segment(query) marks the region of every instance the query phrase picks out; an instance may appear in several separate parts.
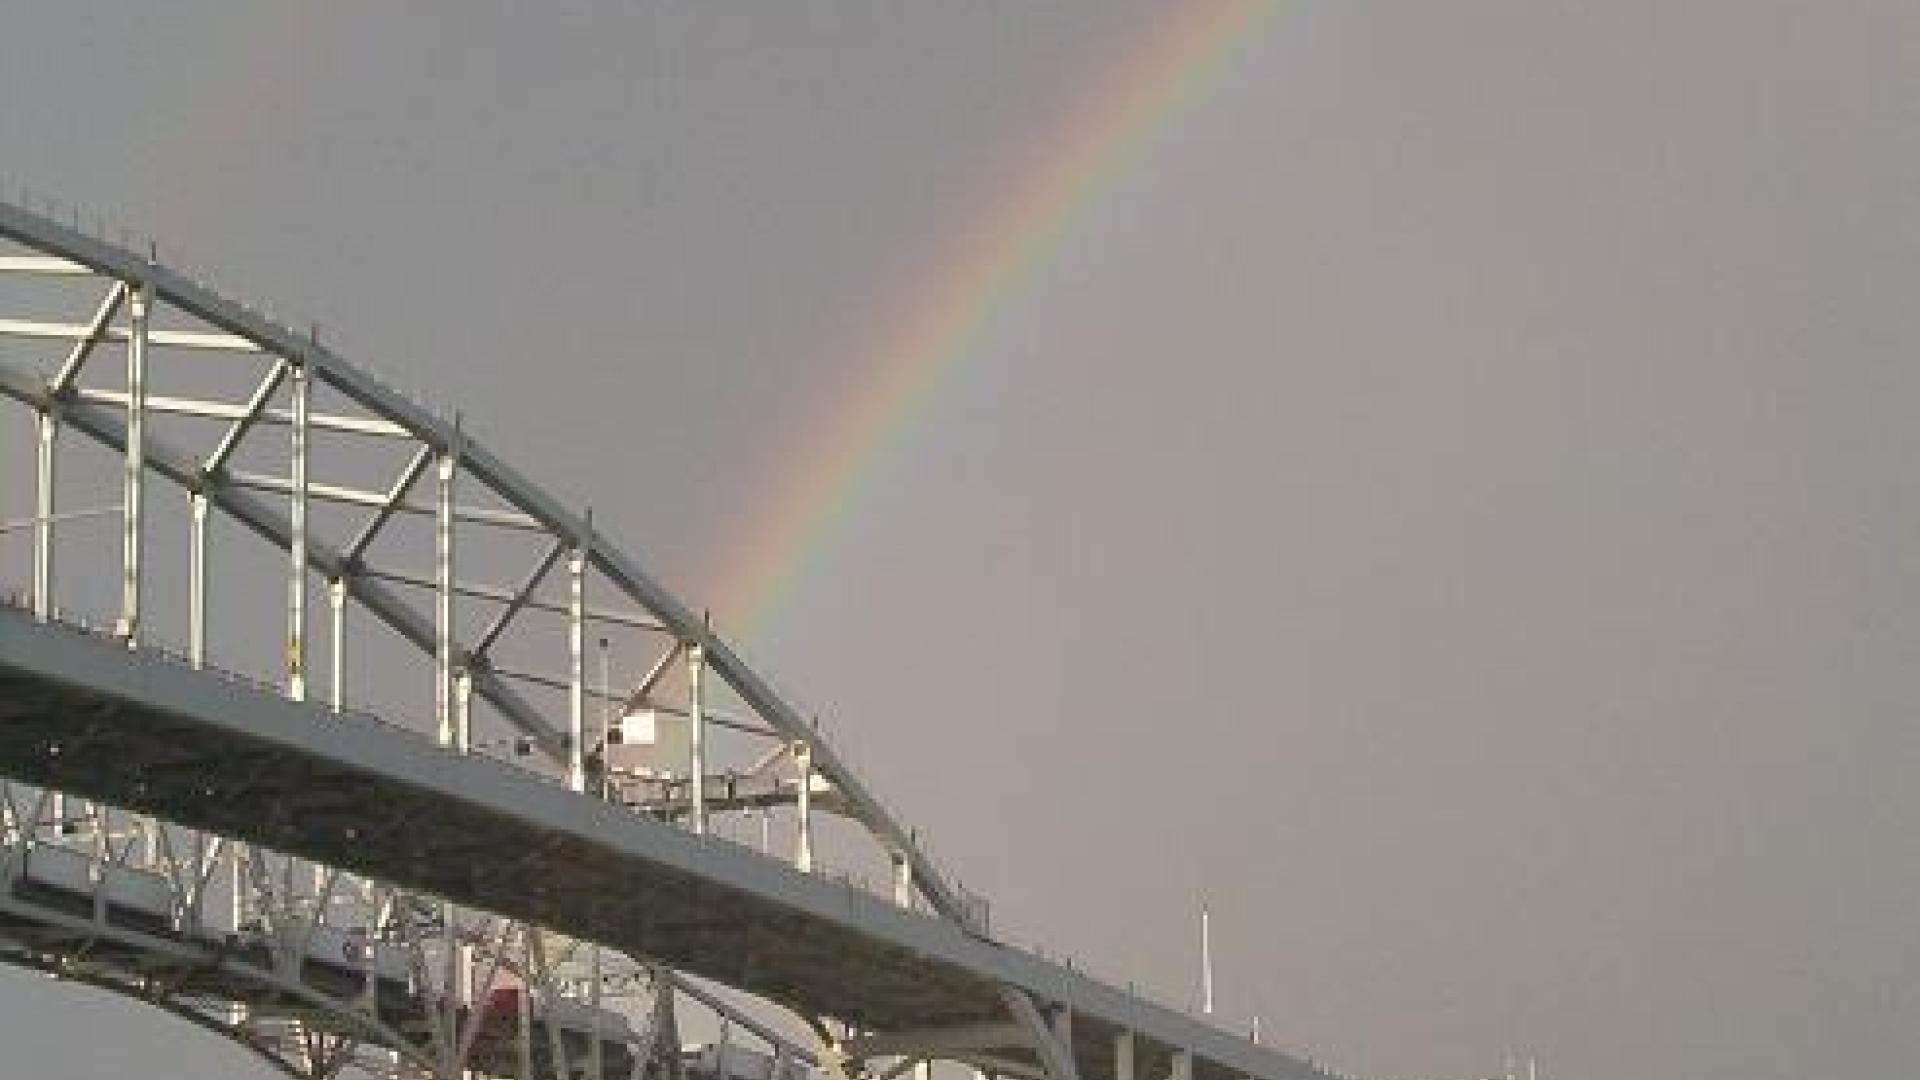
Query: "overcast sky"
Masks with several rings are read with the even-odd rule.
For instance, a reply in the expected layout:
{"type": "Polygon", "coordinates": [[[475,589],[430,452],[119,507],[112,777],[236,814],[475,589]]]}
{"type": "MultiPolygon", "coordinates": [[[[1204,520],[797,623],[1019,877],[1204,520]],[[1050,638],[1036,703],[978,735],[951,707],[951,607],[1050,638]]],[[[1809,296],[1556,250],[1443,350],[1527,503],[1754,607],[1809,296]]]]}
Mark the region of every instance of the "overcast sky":
{"type": "MultiPolygon", "coordinates": [[[[1197,907],[1212,902],[1222,1016],[1360,1074],[1465,1074],[1531,1050],[1556,1080],[1911,1076],[1920,1064],[1920,730],[1920,7],[1902,2],[1348,2],[1285,3],[1084,208],[893,445],[755,652],[830,718],[897,813],[919,826],[1012,931],[1174,997],[1194,996],[1197,907]]],[[[238,291],[318,321],[335,345],[458,407],[521,469],[584,505],[696,606],[728,591],[721,552],[779,491],[806,430],[862,384],[866,344],[901,282],[937,278],[955,240],[1049,151],[1045,136],[1170,17],[1163,2],[438,5],[13,4],[0,37],[0,171],[138,226],[238,291]]],[[[259,1076],[242,1053],[151,1011],[0,973],[0,1072],[50,1079],[259,1076]]]]}

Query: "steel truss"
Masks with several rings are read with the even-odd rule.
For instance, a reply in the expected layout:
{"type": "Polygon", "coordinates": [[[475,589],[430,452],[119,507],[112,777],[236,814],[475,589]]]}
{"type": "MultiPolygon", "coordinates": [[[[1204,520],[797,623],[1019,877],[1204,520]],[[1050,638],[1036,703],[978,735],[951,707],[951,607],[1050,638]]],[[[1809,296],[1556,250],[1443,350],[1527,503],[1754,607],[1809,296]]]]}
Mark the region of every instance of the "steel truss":
{"type": "MultiPolygon", "coordinates": [[[[986,939],[987,907],[938,868],[912,832],[886,811],[806,712],[791,703],[696,611],[675,598],[593,522],[510,468],[460,423],[416,404],[341,357],[313,330],[295,331],[223,296],[153,257],[98,239],[54,218],[0,201],[0,284],[24,282],[30,295],[89,289],[84,307],[0,317],[0,346],[45,350],[40,371],[0,359],[0,393],[32,412],[34,460],[32,518],[7,526],[32,535],[30,610],[43,623],[103,620],[129,649],[165,648],[152,607],[156,477],[184,494],[186,560],[184,661],[208,669],[220,644],[208,595],[238,589],[285,628],[267,675],[283,696],[347,712],[350,693],[385,693],[387,683],[362,684],[363,658],[402,642],[433,705],[421,725],[452,753],[498,757],[569,788],[719,841],[757,824],[767,850],[777,817],[794,870],[824,876],[819,815],[850,821],[887,868],[883,897],[986,939]],[[81,527],[63,495],[66,432],[79,434],[119,459],[118,556],[107,569],[120,587],[110,613],[64,610],[68,530],[81,527]],[[275,554],[283,568],[273,588],[234,584],[211,530],[218,520],[275,554]],[[636,716],[685,726],[684,755],[671,763],[623,764],[622,722],[636,716]]],[[[662,966],[340,871],[40,789],[9,788],[0,916],[8,960],[126,992],[234,1038],[296,1077],[332,1076],[350,1065],[379,1075],[670,1076],[684,1068],[672,1032],[674,999],[699,1001],[723,1017],[722,1030],[750,1032],[780,1068],[818,1066],[838,1080],[885,1080],[941,1059],[1024,1080],[1080,1080],[1079,1061],[1098,1060],[1119,1080],[1138,1080],[1132,1031],[1088,1054],[1067,1003],[1013,984],[999,987],[1000,1014],[991,1020],[879,1032],[853,1018],[801,1012],[816,1045],[802,1049],[720,997],[662,966]],[[84,855],[92,890],[47,891],[32,868],[84,855]],[[167,895],[166,919],[115,899],[116,880],[167,895]],[[321,961],[311,950],[344,935],[367,950],[360,962],[321,961]],[[608,1039],[583,1033],[613,1023],[612,998],[648,1018],[608,1039]],[[514,1017],[490,1012],[501,989],[516,990],[514,1017]],[[223,887],[233,906],[222,922],[204,909],[223,887]],[[374,971],[387,954],[405,958],[405,978],[374,971]]],[[[1143,1044],[1139,1057],[1170,1080],[1195,1080],[1191,1047],[1143,1044]]]]}

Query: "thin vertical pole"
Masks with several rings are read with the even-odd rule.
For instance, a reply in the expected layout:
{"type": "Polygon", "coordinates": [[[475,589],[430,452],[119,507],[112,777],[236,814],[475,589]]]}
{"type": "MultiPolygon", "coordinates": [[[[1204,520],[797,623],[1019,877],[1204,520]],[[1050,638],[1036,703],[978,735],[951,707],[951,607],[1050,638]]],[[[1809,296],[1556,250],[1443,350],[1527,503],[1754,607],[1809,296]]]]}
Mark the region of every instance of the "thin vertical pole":
{"type": "Polygon", "coordinates": [[[331,664],[329,695],[331,712],[338,714],[344,710],[344,690],[346,663],[345,618],[347,595],[346,582],[343,576],[334,578],[328,584],[331,664]]]}
{"type": "Polygon", "coordinates": [[[568,637],[569,659],[568,701],[569,713],[567,779],[569,789],[578,792],[585,791],[585,586],[586,552],[584,547],[576,546],[569,555],[568,568],[569,605],[568,610],[568,637]]]}
{"type": "Polygon", "coordinates": [[[122,603],[119,629],[130,647],[139,644],[143,584],[141,563],[143,530],[142,499],[144,488],[144,435],[147,389],[148,329],[151,295],[151,286],[144,282],[130,291],[130,325],[126,347],[127,419],[124,460],[122,603]]]}
{"type": "Polygon", "coordinates": [[[307,646],[306,603],[309,429],[310,380],[305,363],[294,363],[291,368],[291,423],[288,568],[286,588],[286,645],[287,696],[295,700],[305,700],[307,696],[307,646]]]}
{"type": "Polygon", "coordinates": [[[591,1042],[588,1055],[588,1077],[592,1080],[605,1080],[604,1041],[602,1030],[603,997],[602,980],[602,947],[596,944],[591,946],[589,1001],[592,1019],[590,1026],[591,1042]]]}
{"type": "Polygon", "coordinates": [[[1171,1080],[1194,1080],[1193,1059],[1192,1051],[1185,1049],[1181,1049],[1174,1054],[1171,1075],[1171,1080]]]}
{"type": "Polygon", "coordinates": [[[472,747],[471,706],[472,674],[463,666],[454,677],[455,715],[455,748],[462,754],[469,753],[472,747]]]}
{"type": "MultiPolygon", "coordinates": [[[[515,1003],[519,1021],[516,1025],[515,1043],[520,1059],[520,1076],[527,1078],[534,1076],[534,985],[532,955],[522,958],[529,962],[521,968],[526,974],[515,993],[515,1003]]],[[[536,934],[537,930],[528,925],[523,934],[536,934]]],[[[523,939],[519,946],[532,954],[532,949],[527,949],[523,939]]]]}
{"type": "Polygon", "coordinates": [[[597,794],[601,799],[611,799],[611,787],[610,734],[613,721],[610,666],[610,644],[607,636],[598,638],[599,720],[597,742],[599,757],[599,784],[597,794]]]}
{"type": "Polygon", "coordinates": [[[1210,912],[1204,904],[1201,910],[1201,950],[1202,1014],[1208,1016],[1214,1012],[1214,977],[1212,959],[1210,924],[1210,912]]]}
{"type": "Polygon", "coordinates": [[[436,555],[436,670],[435,674],[436,716],[439,744],[450,747],[454,741],[452,706],[454,651],[454,516],[453,503],[457,457],[450,447],[439,454],[437,464],[436,555]]]}
{"type": "MultiPolygon", "coordinates": [[[[525,973],[516,992],[517,1016],[517,1055],[520,1068],[517,1076],[530,1079],[535,1075],[532,1042],[532,1007],[531,994],[533,985],[531,955],[523,958],[529,962],[522,968],[525,973]]],[[[539,931],[527,925],[523,930],[523,935],[530,935],[539,931]]],[[[522,949],[531,953],[527,947],[523,936],[522,949]]]]}
{"type": "Polygon", "coordinates": [[[37,414],[36,449],[36,514],[34,526],[34,615],[41,623],[50,619],[53,607],[54,555],[53,545],[56,503],[56,454],[59,416],[50,408],[42,408],[37,414]]]}
{"type": "Polygon", "coordinates": [[[803,741],[794,744],[793,752],[799,775],[799,784],[797,792],[797,831],[795,865],[801,872],[811,872],[813,868],[813,847],[811,797],[813,781],[812,752],[809,744],[803,741]]]}
{"type": "MultiPolygon", "coordinates": [[[[56,452],[59,419],[50,407],[38,411],[36,439],[36,516],[34,528],[34,612],[37,621],[45,622],[52,618],[54,578],[54,516],[56,509],[56,452]]],[[[66,811],[65,795],[54,791],[49,802],[55,838],[63,834],[66,811]]]]}
{"type": "Polygon", "coordinates": [[[910,909],[913,905],[914,887],[911,856],[904,850],[897,850],[892,853],[894,876],[894,899],[897,906],[910,909]]]}
{"type": "Polygon", "coordinates": [[[189,494],[190,527],[189,548],[188,648],[190,665],[197,669],[204,666],[206,649],[207,530],[208,498],[204,491],[196,489],[189,494]]]}
{"type": "Polygon", "coordinates": [[[706,755],[705,748],[704,661],[705,647],[703,642],[695,641],[687,648],[689,695],[688,718],[690,737],[690,817],[692,832],[705,835],[708,826],[705,793],[706,755]]]}
{"type": "Polygon", "coordinates": [[[1115,1080],[1135,1080],[1135,1039],[1132,1030],[1123,1030],[1115,1035],[1114,1053],[1115,1063],[1115,1080]]]}
{"type": "MultiPolygon", "coordinates": [[[[247,877],[243,863],[247,856],[246,845],[228,838],[222,842],[228,866],[228,894],[223,926],[218,927],[237,936],[246,919],[247,877]]],[[[247,1018],[247,1005],[235,1002],[227,1007],[227,1020],[233,1024],[241,1024],[247,1018]]]]}

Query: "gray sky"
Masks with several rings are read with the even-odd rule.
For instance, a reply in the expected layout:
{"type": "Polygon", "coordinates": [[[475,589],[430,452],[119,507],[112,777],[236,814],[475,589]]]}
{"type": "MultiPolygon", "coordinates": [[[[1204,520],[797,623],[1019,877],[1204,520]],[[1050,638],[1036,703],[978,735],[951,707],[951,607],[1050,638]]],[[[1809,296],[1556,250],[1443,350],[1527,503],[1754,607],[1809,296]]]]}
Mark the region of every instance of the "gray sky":
{"type": "MultiPolygon", "coordinates": [[[[1920,787],[1914,675],[1920,656],[1920,366],[1920,8],[1897,2],[1428,3],[1289,3],[1089,205],[888,453],[757,655],[830,716],[878,787],[1018,934],[1169,994],[1192,996],[1199,897],[1214,906],[1222,1013],[1360,1074],[1491,1070],[1506,1045],[1538,1052],[1555,1080],[1911,1075],[1920,1060],[1920,787]]],[[[230,5],[14,4],[0,40],[0,171],[135,224],[238,290],[318,320],[338,346],[461,408],[507,457],[584,504],[695,604],[726,590],[715,554],[773,498],[803,432],[861,381],[865,335],[901,282],[936,276],[953,237],[1036,159],[1038,138],[1166,17],[1161,4],[404,5],[230,5]]],[[[0,975],[0,1032],[10,1072],[41,1077],[257,1075],[240,1053],[154,1014],[19,975],[0,975]]]]}

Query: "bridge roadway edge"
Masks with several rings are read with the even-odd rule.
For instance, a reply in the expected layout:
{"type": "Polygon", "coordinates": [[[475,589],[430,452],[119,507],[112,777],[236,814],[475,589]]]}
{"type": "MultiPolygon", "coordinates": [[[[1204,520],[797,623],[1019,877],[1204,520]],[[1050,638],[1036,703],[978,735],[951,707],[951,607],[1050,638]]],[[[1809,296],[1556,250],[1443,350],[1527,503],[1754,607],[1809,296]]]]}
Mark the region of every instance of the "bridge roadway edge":
{"type": "MultiPolygon", "coordinates": [[[[740,845],[705,839],[567,790],[501,763],[445,751],[419,735],[365,716],[339,715],[58,625],[40,625],[24,612],[0,609],[0,772],[56,786],[336,864],[356,861],[312,829],[289,831],[238,798],[159,806],[141,796],[140,768],[113,770],[109,759],[72,775],[25,732],[88,727],[103,751],[133,747],[141,730],[166,732],[171,749],[274,757],[298,775],[353,776],[377,797],[357,800],[366,836],[394,823],[394,807],[433,806],[434,821],[408,821],[406,829],[486,827],[519,838],[544,837],[521,859],[555,857],[554,867],[588,868],[573,888],[592,887],[597,859],[613,859],[616,893],[567,898],[565,889],[525,890],[522,899],[501,904],[496,879],[431,866],[428,860],[349,868],[658,959],[783,1004],[833,1015],[865,1014],[889,1027],[919,1026],[927,1018],[890,1015],[881,1000],[911,988],[883,978],[861,1001],[860,988],[807,985],[805,971],[781,971],[780,965],[807,964],[807,956],[701,954],[715,942],[696,925],[674,932],[630,910],[618,925],[612,913],[636,906],[630,885],[641,881],[652,899],[768,920],[781,929],[757,937],[763,949],[794,930],[822,938],[896,981],[903,973],[927,996],[916,1008],[944,1010],[952,1022],[971,1017],[1005,984],[1071,1008],[1083,1077],[1111,1076],[1103,1049],[1123,1029],[1137,1033],[1143,1078],[1177,1047],[1193,1052],[1195,1077],[1309,1080],[1327,1075],[1311,1064],[1147,1001],[1054,962],[969,934],[951,921],[909,912],[835,881],[810,876],[740,845]],[[81,722],[69,707],[77,700],[99,705],[81,722]],[[674,946],[672,932],[691,935],[674,946]]],[[[749,953],[757,939],[743,926],[749,953]]]]}

